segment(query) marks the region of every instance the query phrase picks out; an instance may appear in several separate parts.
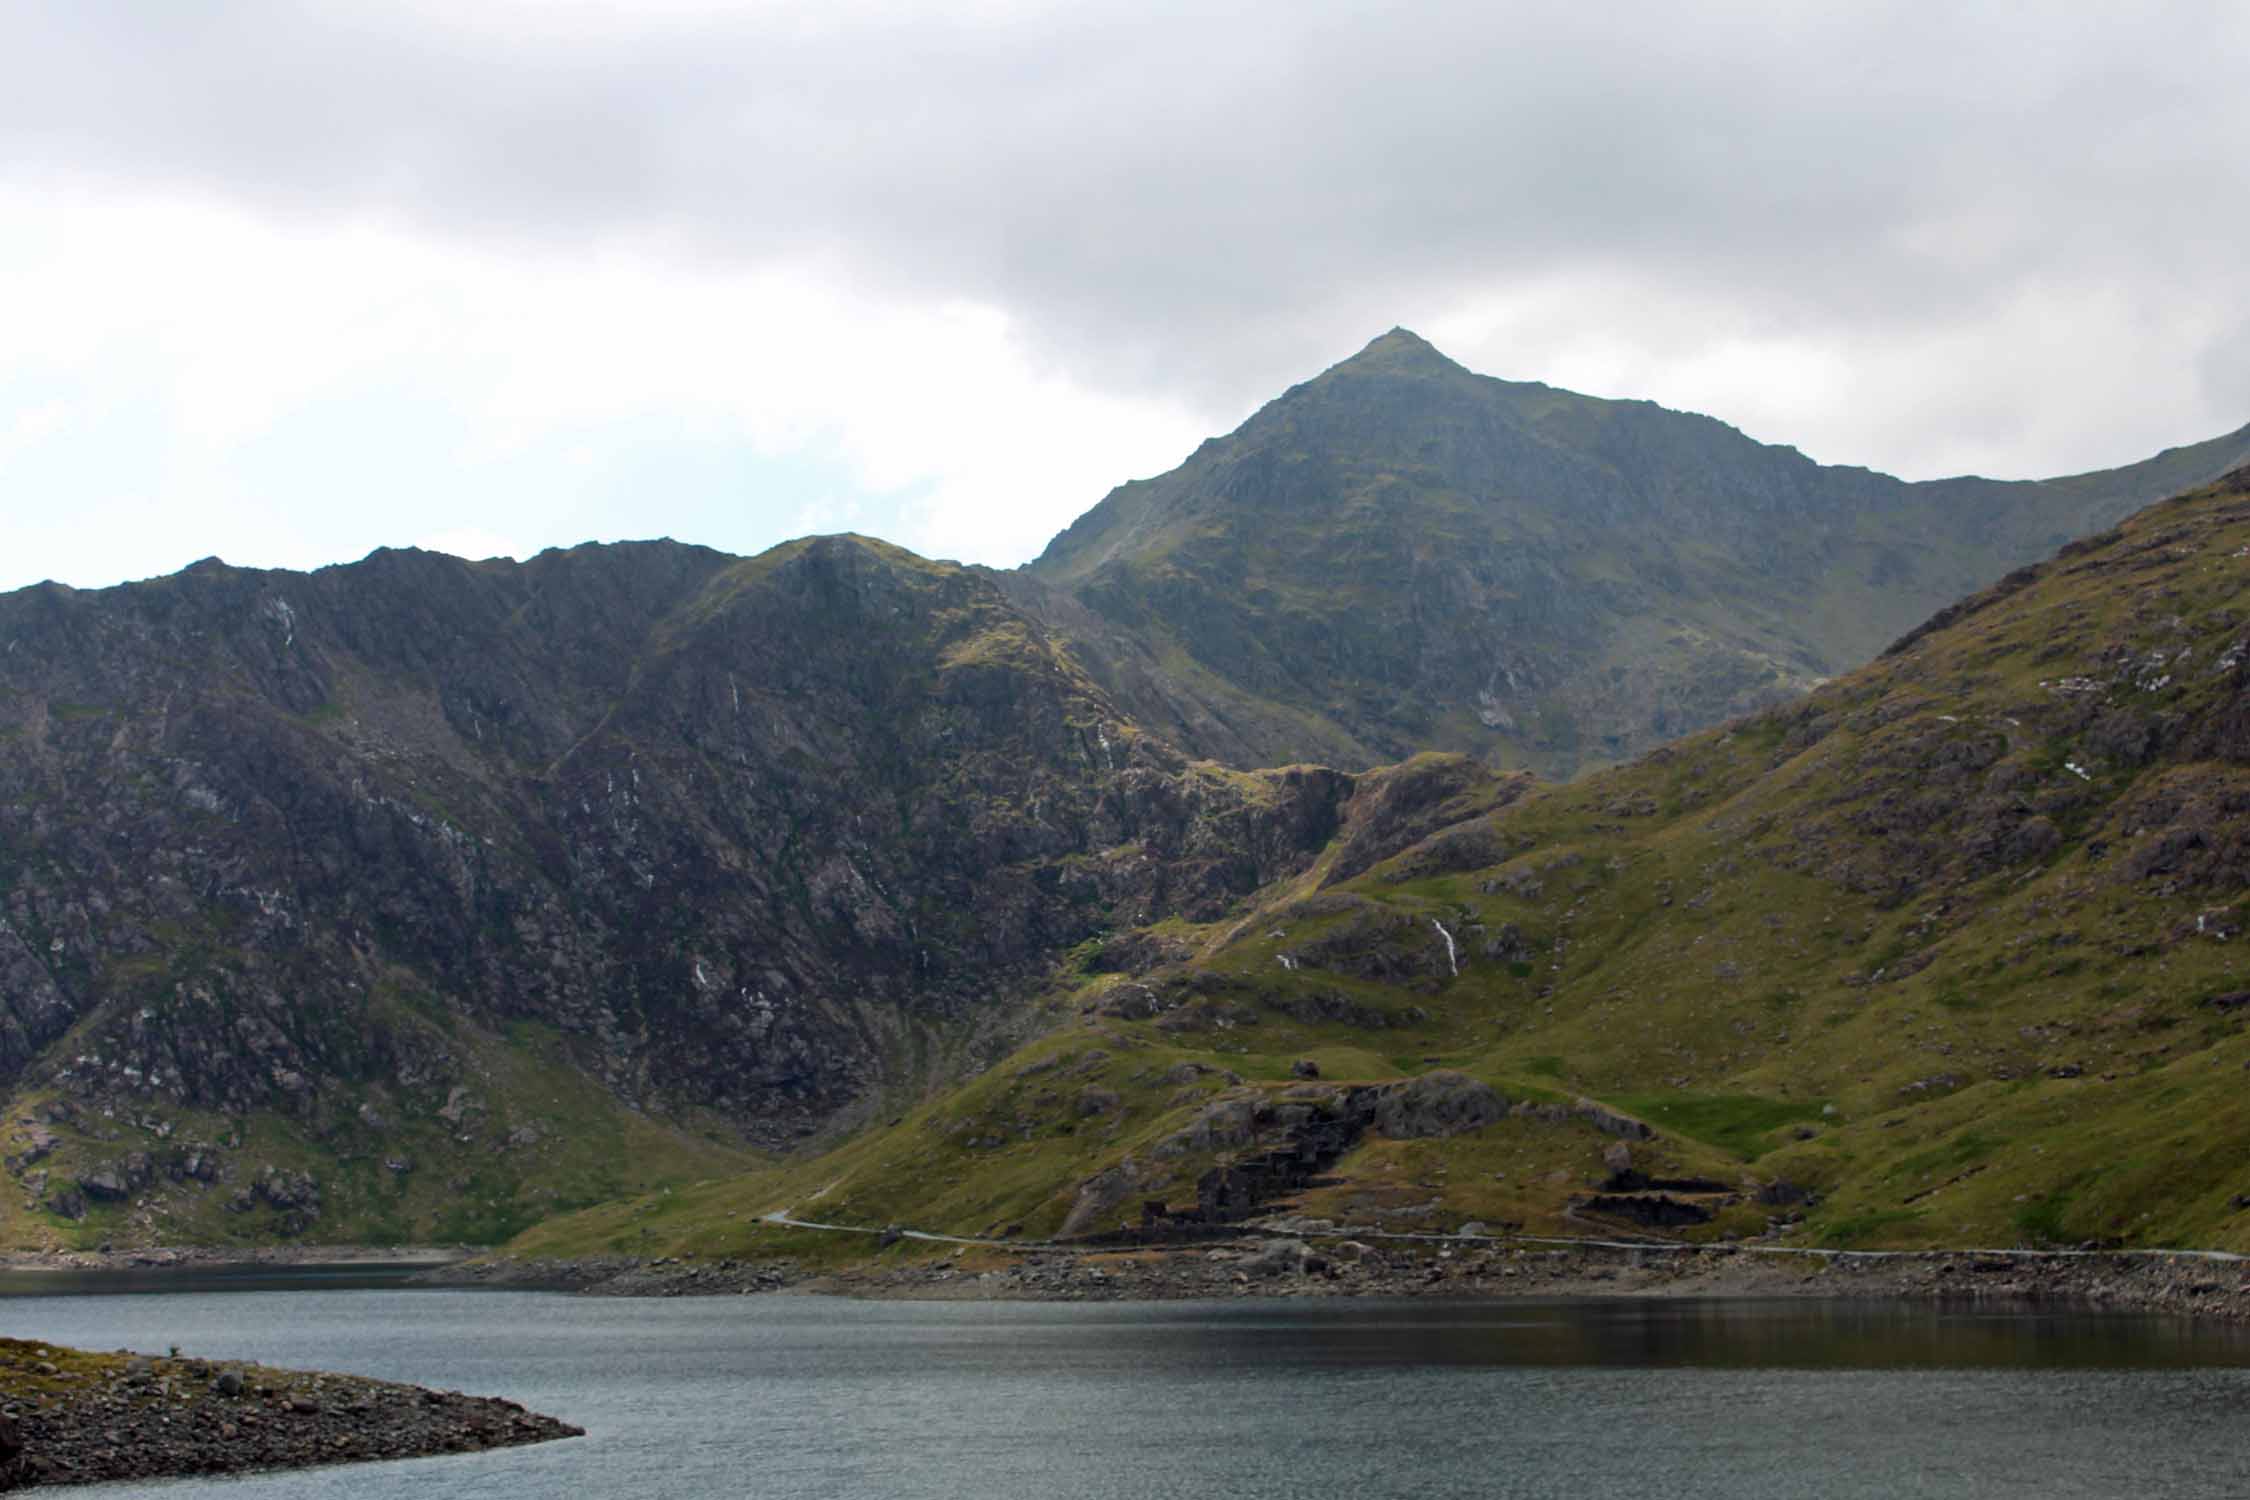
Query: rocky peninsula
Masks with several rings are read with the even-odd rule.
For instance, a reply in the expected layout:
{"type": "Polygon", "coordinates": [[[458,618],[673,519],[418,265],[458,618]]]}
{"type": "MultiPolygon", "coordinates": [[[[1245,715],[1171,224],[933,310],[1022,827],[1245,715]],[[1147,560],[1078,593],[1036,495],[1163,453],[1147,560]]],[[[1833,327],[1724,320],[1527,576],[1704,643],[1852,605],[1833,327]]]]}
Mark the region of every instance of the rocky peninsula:
{"type": "Polygon", "coordinates": [[[32,1340],[0,1338],[0,1489],[230,1473],[479,1451],[583,1435],[582,1429],[501,1399],[482,1398],[336,1374],[287,1370],[170,1354],[95,1353],[32,1340]]]}

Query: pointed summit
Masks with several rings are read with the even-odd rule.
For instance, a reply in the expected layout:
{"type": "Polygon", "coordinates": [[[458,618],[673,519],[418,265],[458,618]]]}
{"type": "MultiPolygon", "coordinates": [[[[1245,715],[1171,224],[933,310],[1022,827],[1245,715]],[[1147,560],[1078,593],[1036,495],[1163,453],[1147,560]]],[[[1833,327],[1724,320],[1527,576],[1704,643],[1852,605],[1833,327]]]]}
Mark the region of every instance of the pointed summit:
{"type": "Polygon", "coordinates": [[[1395,374],[1401,373],[1420,374],[1464,373],[1464,369],[1419,335],[1401,326],[1395,327],[1373,340],[1356,354],[1334,368],[1341,371],[1395,374]]]}
{"type": "Polygon", "coordinates": [[[1147,724],[1175,726],[1194,752],[1247,767],[1313,759],[1355,770],[1438,748],[1560,776],[1619,758],[1794,693],[1863,661],[1950,601],[2162,495],[2203,483],[2246,457],[2240,437],[2177,450],[2137,467],[2050,484],[2000,485],[1969,479],[1912,485],[1864,470],[1826,468],[1706,417],[1474,373],[1405,328],[1394,328],[1196,450],[1177,470],[1119,488],[1054,539],[1029,575],[1081,609],[1063,629],[1083,639],[1094,616],[1118,639],[1155,643],[1102,681],[1147,724]]]}

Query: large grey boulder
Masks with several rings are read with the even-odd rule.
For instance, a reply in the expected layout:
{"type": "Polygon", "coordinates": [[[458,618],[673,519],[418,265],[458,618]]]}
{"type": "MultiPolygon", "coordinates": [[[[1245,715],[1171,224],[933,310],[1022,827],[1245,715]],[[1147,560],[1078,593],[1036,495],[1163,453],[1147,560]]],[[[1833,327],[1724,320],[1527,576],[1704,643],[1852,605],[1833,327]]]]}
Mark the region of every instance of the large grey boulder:
{"type": "Polygon", "coordinates": [[[1250,1276],[1264,1278],[1301,1274],[1306,1270],[1309,1253],[1304,1241],[1293,1239],[1275,1239],[1241,1263],[1241,1269],[1250,1276]]]}
{"type": "Polygon", "coordinates": [[[1506,1116],[1509,1104],[1490,1085],[1453,1070],[1439,1070],[1383,1090],[1375,1105],[1374,1128],[1391,1139],[1416,1139],[1452,1136],[1490,1124],[1506,1116]]]}

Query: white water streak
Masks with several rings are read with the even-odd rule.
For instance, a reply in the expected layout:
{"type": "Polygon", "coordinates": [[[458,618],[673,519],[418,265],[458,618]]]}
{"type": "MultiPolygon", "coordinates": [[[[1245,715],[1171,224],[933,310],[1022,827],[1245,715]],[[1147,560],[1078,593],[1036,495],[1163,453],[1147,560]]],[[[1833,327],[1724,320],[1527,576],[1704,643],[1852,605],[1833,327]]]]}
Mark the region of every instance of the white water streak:
{"type": "Polygon", "coordinates": [[[1431,923],[1445,942],[1451,974],[1458,978],[1459,971],[1456,946],[1454,938],[1440,922],[1433,918],[1431,923]]]}

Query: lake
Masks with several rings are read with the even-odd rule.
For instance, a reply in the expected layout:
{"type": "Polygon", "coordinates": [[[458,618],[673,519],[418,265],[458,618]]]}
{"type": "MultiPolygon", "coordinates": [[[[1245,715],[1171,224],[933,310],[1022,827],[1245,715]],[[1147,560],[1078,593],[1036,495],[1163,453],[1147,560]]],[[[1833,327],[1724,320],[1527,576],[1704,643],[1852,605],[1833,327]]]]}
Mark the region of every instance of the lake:
{"type": "Polygon", "coordinates": [[[587,1427],[588,1437],[526,1449],[236,1479],[89,1488],[81,1493],[235,1500],[412,1497],[821,1497],[825,1500],[1122,1500],[1126,1497],[1686,1496],[1767,1497],[2240,1496],[2250,1491],[2250,1335],[2153,1316],[1978,1314],[1923,1305],[1785,1301],[1241,1301],[1149,1304],[875,1303],[804,1297],[614,1300],[552,1294],[352,1287],[280,1288],[0,1298],[0,1332],[104,1349],[123,1347],[324,1368],[508,1397],[587,1427]]]}

